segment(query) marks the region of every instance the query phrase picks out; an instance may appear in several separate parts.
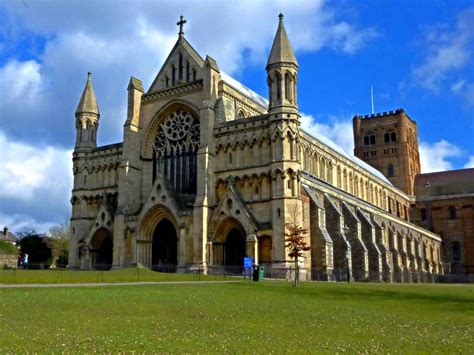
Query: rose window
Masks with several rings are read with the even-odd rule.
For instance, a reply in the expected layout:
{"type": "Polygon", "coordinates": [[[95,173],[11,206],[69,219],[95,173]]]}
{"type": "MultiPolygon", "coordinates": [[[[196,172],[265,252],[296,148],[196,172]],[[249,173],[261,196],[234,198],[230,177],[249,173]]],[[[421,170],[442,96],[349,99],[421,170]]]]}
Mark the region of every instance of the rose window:
{"type": "Polygon", "coordinates": [[[169,114],[160,125],[153,142],[154,148],[154,159],[153,180],[159,175],[164,176],[178,193],[183,194],[195,195],[196,191],[196,183],[197,151],[200,141],[200,129],[199,120],[192,114],[188,111],[180,109],[169,114]]]}

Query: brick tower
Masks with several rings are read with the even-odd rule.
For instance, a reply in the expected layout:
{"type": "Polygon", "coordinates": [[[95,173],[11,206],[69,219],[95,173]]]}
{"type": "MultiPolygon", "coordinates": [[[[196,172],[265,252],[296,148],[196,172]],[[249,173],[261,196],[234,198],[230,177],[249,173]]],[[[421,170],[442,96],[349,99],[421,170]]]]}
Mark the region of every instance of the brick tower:
{"type": "Polygon", "coordinates": [[[354,155],[361,159],[380,171],[397,187],[409,195],[413,195],[414,191],[414,179],[416,175],[420,173],[420,163],[419,156],[417,126],[416,122],[409,117],[403,109],[397,109],[396,111],[392,111],[362,116],[354,116],[353,121],[353,129],[355,146],[354,155]]]}

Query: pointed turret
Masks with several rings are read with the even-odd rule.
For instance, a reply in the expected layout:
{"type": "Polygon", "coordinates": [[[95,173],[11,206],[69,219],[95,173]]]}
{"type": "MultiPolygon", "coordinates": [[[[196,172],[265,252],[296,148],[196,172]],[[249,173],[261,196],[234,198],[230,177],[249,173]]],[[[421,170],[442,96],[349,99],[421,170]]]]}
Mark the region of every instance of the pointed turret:
{"type": "Polygon", "coordinates": [[[291,114],[287,118],[291,117],[292,113],[296,114],[295,119],[299,115],[298,111],[296,85],[297,81],[298,64],[284,26],[284,17],[282,13],[279,16],[279,23],[270,54],[266,65],[267,77],[267,81],[269,89],[269,113],[282,113],[291,114]]]}
{"type": "Polygon", "coordinates": [[[91,73],[87,72],[87,81],[75,113],[76,119],[76,149],[81,148],[86,148],[88,149],[96,147],[96,140],[98,125],[100,114],[95,94],[92,86],[91,73]]]}
{"type": "Polygon", "coordinates": [[[279,13],[279,23],[277,31],[275,36],[270,54],[268,59],[266,68],[268,69],[270,65],[282,63],[293,64],[298,68],[298,64],[284,26],[284,15],[279,13]]]}
{"type": "Polygon", "coordinates": [[[92,75],[89,71],[87,74],[88,76],[86,84],[80,100],[76,110],[76,115],[82,113],[90,113],[100,115],[95,94],[93,89],[91,77],[92,75]]]}

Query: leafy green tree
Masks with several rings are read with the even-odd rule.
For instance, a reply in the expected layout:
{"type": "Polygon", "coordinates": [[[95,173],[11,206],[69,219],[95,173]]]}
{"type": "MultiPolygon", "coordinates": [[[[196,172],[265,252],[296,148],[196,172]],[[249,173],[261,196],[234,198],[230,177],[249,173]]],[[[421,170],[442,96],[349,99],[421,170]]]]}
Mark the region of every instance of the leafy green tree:
{"type": "Polygon", "coordinates": [[[39,268],[41,264],[44,267],[49,267],[51,264],[52,255],[50,247],[48,246],[47,239],[42,235],[32,229],[25,229],[18,234],[20,240],[19,243],[21,255],[28,254],[28,268],[39,268]]]}

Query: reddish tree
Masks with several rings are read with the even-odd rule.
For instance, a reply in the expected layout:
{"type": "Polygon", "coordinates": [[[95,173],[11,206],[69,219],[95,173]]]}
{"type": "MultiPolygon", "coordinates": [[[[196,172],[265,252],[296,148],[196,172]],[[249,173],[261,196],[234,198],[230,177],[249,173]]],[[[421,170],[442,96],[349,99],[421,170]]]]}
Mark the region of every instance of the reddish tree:
{"type": "Polygon", "coordinates": [[[285,224],[285,226],[288,232],[285,233],[286,246],[289,250],[288,256],[295,259],[295,287],[298,287],[299,283],[299,270],[298,261],[299,257],[303,257],[303,251],[309,251],[310,247],[306,243],[304,238],[308,231],[308,230],[300,226],[296,221],[296,218],[294,220],[285,224]]]}

